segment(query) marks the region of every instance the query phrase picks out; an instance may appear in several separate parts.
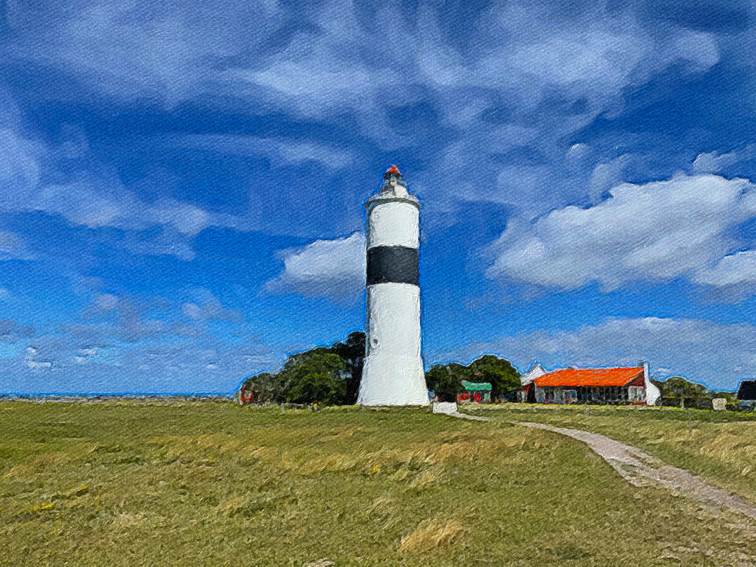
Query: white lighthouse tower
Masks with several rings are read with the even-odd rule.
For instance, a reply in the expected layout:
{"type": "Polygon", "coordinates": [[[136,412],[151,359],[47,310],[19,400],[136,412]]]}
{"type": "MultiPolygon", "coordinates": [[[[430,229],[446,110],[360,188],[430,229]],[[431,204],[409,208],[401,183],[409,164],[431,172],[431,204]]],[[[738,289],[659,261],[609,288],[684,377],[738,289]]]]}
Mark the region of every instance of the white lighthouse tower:
{"type": "Polygon", "coordinates": [[[397,167],[392,165],[384,175],[384,183],[379,193],[371,197],[366,204],[367,210],[367,327],[366,356],[358,399],[359,404],[369,406],[406,405],[429,405],[421,353],[419,266],[419,201],[409,193],[397,167]]]}

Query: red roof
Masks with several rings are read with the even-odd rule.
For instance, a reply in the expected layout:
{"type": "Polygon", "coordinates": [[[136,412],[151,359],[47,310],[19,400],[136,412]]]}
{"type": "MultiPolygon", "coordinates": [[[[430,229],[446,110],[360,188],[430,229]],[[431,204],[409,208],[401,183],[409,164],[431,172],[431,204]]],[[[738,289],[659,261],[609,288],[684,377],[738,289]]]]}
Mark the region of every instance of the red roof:
{"type": "Polygon", "coordinates": [[[538,387],[618,387],[626,385],[643,374],[643,367],[631,367],[627,368],[607,368],[585,369],[568,368],[551,372],[537,378],[534,381],[538,387]]]}
{"type": "Polygon", "coordinates": [[[386,171],[383,176],[387,178],[391,175],[396,175],[401,177],[401,173],[396,165],[391,165],[386,171]]]}

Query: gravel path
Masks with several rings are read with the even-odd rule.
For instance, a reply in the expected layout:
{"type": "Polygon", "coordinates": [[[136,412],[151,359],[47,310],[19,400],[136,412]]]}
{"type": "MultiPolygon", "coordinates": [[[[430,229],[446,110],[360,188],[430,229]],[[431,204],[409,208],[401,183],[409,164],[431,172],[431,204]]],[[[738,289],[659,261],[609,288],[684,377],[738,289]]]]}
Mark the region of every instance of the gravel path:
{"type": "Polygon", "coordinates": [[[549,431],[573,438],[584,443],[618,472],[626,481],[635,486],[661,486],[710,506],[733,510],[756,520],[756,506],[736,495],[712,485],[683,469],[671,466],[635,447],[617,441],[603,435],[580,430],[558,427],[539,423],[516,422],[522,426],[549,431]]]}
{"type": "MultiPolygon", "coordinates": [[[[517,425],[544,430],[563,435],[580,441],[584,443],[618,472],[622,478],[634,486],[660,486],[714,508],[731,510],[756,520],[756,506],[740,497],[706,482],[686,470],[665,464],[660,460],[635,447],[622,443],[603,435],[580,430],[558,427],[540,423],[526,422],[511,422],[517,425]]],[[[446,415],[463,419],[478,421],[491,421],[490,418],[454,412],[446,415]]]]}

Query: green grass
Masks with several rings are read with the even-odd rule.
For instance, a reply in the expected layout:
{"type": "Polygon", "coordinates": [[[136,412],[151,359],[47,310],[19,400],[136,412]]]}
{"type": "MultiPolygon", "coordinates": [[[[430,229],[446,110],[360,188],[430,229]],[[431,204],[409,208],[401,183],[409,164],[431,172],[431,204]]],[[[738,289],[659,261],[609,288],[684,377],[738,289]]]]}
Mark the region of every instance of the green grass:
{"type": "Polygon", "coordinates": [[[691,471],[715,484],[744,496],[756,503],[756,413],[670,408],[652,408],[625,406],[604,406],[582,405],[566,406],[519,404],[502,404],[504,405],[469,407],[470,411],[506,421],[533,421],[597,432],[641,448],[669,463],[691,471]]]}
{"type": "Polygon", "coordinates": [[[96,403],[0,402],[0,565],[301,565],[324,558],[345,565],[545,565],[563,561],[570,565],[745,565],[756,557],[755,527],[736,515],[711,516],[688,501],[657,489],[629,487],[602,461],[578,443],[543,432],[500,423],[465,422],[416,410],[369,411],[349,407],[319,411],[241,408],[224,402],[108,402],[96,403]]]}

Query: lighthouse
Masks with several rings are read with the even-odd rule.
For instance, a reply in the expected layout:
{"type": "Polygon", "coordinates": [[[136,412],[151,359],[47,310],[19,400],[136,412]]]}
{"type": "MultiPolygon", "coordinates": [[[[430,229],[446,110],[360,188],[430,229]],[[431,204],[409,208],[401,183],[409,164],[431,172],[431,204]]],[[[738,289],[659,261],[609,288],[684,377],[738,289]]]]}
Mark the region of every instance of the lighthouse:
{"type": "Polygon", "coordinates": [[[421,353],[419,266],[419,201],[409,193],[398,168],[392,165],[384,174],[384,182],[379,192],[367,200],[367,322],[366,355],[358,399],[359,404],[367,406],[416,406],[429,404],[421,353]]]}

